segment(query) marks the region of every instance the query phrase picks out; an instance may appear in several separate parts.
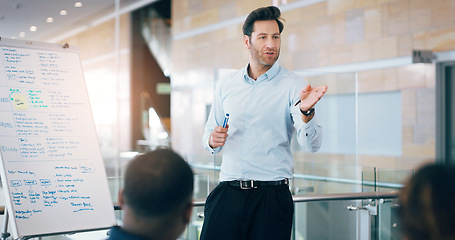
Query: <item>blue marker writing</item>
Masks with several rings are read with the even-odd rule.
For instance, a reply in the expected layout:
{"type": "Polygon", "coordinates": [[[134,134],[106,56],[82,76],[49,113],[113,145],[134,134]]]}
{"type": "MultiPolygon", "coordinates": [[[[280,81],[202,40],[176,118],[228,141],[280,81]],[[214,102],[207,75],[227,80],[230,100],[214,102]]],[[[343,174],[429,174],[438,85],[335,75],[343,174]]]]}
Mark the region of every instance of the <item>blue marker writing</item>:
{"type": "Polygon", "coordinates": [[[223,125],[223,128],[227,128],[226,127],[228,123],[229,117],[229,113],[227,113],[226,112],[225,117],[223,125]]]}

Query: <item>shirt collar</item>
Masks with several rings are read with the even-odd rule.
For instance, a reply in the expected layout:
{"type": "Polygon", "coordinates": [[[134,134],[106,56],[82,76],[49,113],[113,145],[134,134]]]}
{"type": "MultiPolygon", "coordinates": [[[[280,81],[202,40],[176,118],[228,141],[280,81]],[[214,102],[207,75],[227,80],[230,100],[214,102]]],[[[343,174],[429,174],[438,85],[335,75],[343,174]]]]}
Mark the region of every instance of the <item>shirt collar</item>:
{"type": "Polygon", "coordinates": [[[259,76],[257,80],[255,81],[251,78],[249,77],[248,72],[249,62],[244,69],[244,74],[243,72],[244,78],[245,80],[249,82],[260,82],[268,80],[269,81],[273,79],[273,78],[277,76],[281,68],[278,62],[275,62],[271,68],[265,73],[263,75],[259,76]]]}

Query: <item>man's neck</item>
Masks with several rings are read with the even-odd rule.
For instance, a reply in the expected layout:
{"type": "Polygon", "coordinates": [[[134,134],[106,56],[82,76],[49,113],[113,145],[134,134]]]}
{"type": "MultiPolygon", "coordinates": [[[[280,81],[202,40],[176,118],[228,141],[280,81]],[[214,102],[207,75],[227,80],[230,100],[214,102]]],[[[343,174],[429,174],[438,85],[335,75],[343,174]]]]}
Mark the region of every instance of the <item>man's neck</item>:
{"type": "Polygon", "coordinates": [[[257,80],[257,78],[267,72],[273,65],[269,66],[264,66],[266,65],[259,64],[251,60],[248,69],[248,74],[252,79],[257,80]]]}

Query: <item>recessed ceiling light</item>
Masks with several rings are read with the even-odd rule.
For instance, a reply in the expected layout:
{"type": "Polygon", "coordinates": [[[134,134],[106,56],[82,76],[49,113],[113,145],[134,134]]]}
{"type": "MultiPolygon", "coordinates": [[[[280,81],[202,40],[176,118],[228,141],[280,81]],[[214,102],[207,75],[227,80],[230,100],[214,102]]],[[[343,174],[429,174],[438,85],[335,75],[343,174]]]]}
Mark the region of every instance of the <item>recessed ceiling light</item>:
{"type": "Polygon", "coordinates": [[[35,26],[31,26],[30,29],[30,31],[35,32],[37,29],[37,27],[35,26]]]}
{"type": "Polygon", "coordinates": [[[82,7],[83,6],[82,2],[77,2],[73,5],[76,7],[82,7]]]}
{"type": "Polygon", "coordinates": [[[51,23],[55,20],[51,17],[48,17],[46,21],[47,23],[51,23]]]}
{"type": "Polygon", "coordinates": [[[67,11],[65,10],[61,10],[60,13],[60,15],[64,16],[67,15],[67,11]]]}
{"type": "Polygon", "coordinates": [[[26,33],[24,32],[20,32],[19,36],[23,38],[24,36],[25,38],[26,33]]]}

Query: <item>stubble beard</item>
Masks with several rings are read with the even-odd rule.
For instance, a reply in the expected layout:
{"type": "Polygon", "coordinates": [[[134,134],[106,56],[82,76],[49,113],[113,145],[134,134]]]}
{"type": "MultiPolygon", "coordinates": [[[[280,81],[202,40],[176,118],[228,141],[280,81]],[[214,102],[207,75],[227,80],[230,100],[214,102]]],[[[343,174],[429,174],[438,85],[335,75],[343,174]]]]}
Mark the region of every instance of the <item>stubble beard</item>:
{"type": "Polygon", "coordinates": [[[276,51],[276,55],[275,57],[271,59],[267,58],[264,58],[265,52],[262,56],[261,53],[259,51],[250,41],[250,47],[251,45],[250,52],[254,61],[261,65],[265,67],[271,67],[277,61],[280,54],[280,50],[279,49],[276,51]]]}

